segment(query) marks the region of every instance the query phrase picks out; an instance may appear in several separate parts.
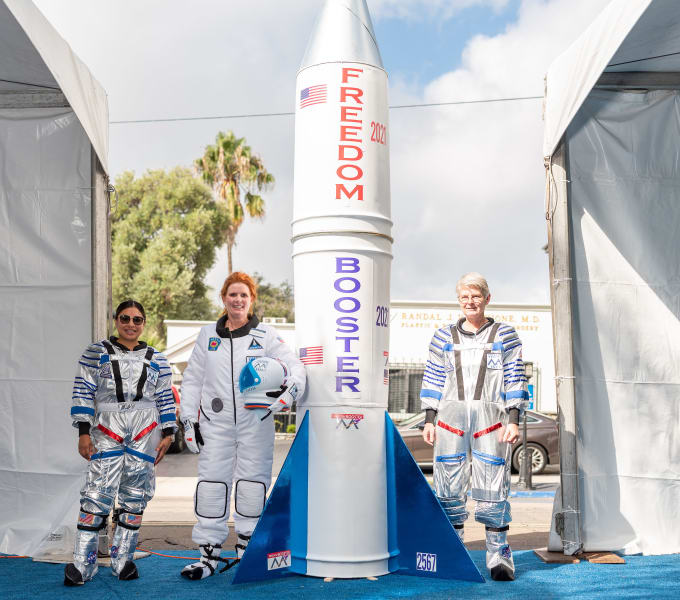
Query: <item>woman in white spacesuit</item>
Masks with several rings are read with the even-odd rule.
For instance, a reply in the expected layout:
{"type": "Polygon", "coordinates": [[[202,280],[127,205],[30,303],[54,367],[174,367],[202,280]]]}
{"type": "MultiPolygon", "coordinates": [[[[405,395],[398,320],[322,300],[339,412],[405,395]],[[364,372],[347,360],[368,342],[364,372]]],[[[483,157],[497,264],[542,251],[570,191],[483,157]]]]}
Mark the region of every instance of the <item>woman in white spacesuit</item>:
{"type": "Polygon", "coordinates": [[[423,436],[427,443],[435,445],[433,469],[435,493],[455,530],[462,539],[464,522],[467,518],[466,499],[468,489],[476,504],[475,519],[486,525],[487,565],[493,580],[514,580],[514,564],[507,536],[511,515],[508,499],[510,484],[510,446],[517,440],[519,416],[528,397],[521,342],[513,327],[486,317],[484,311],[491,298],[486,280],[479,273],[469,273],[461,278],[456,289],[464,317],[457,322],[436,331],[430,344],[421,393],[421,400],[427,416],[423,436]]]}
{"type": "Polygon", "coordinates": [[[220,560],[221,547],[228,536],[227,522],[230,510],[230,496],[234,497],[234,522],[238,540],[236,547],[238,559],[242,556],[264,507],[267,490],[271,481],[274,439],[274,422],[271,414],[289,407],[304,391],[306,376],[303,365],[273,327],[260,323],[251,308],[256,299],[256,287],[252,278],[245,273],[234,272],[225,281],[220,292],[226,310],[218,321],[201,329],[183,377],[181,392],[180,412],[187,445],[192,452],[200,452],[198,464],[198,481],[195,493],[195,511],[197,522],[193,529],[193,541],[199,545],[202,560],[185,566],[181,575],[192,580],[198,580],[214,574],[220,560]],[[270,393],[272,404],[267,411],[246,402],[239,383],[239,376],[249,362],[261,357],[277,359],[287,367],[286,385],[270,393]]]}
{"type": "Polygon", "coordinates": [[[73,390],[71,416],[79,432],[78,451],[90,463],[85,484],[82,490],[73,561],[65,567],[65,585],[82,585],[97,573],[98,532],[106,527],[107,519],[117,496],[119,508],[114,511],[114,519],[117,524],[110,553],[113,574],[122,580],[136,579],[139,575],[133,559],[143,512],[155,489],[154,465],[162,459],[171,443],[177,426],[174,399],[171,389],[171,370],[164,355],[139,340],[146,320],[144,309],[140,303],[129,300],[118,305],[114,317],[118,336],[90,344],[79,359],[73,390]]]}

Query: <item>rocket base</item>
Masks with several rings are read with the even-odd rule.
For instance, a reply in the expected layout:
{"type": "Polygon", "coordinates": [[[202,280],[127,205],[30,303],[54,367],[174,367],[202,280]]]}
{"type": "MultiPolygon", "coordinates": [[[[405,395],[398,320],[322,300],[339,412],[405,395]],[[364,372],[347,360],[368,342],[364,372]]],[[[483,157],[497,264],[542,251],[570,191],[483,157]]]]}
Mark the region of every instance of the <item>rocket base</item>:
{"type": "Polygon", "coordinates": [[[387,413],[385,413],[388,540],[389,559],[378,558],[360,564],[314,560],[307,552],[309,414],[305,415],[287,457],[233,580],[234,584],[268,580],[296,574],[323,577],[350,578],[373,576],[389,573],[480,582],[484,580],[447,518],[437,499],[387,413]]]}

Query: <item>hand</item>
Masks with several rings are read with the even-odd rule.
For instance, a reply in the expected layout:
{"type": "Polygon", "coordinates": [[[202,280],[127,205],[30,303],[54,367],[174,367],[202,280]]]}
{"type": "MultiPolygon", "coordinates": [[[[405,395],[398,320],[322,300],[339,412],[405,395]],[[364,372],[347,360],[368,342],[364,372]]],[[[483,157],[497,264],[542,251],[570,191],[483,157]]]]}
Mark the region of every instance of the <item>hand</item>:
{"type": "Polygon", "coordinates": [[[167,452],[173,440],[172,436],[166,436],[161,439],[158,445],[155,449],[157,455],[155,460],[154,465],[157,465],[162,459],[167,452]]]}
{"type": "Polygon", "coordinates": [[[91,438],[89,434],[84,434],[79,436],[78,443],[78,452],[84,459],[89,461],[91,457],[95,452],[95,448],[92,442],[91,438]]]}
{"type": "Polygon", "coordinates": [[[435,427],[433,423],[426,423],[422,433],[423,439],[428,445],[432,446],[436,438],[436,434],[435,427]]]}
{"type": "MultiPolygon", "coordinates": [[[[297,390],[293,384],[290,391],[286,385],[281,385],[279,390],[272,392],[266,392],[266,396],[274,399],[269,408],[270,414],[280,412],[280,411],[289,409],[295,398],[292,392],[297,390]]],[[[261,421],[268,416],[267,414],[261,421]]]]}
{"type": "Polygon", "coordinates": [[[519,435],[519,425],[511,423],[507,425],[503,434],[501,441],[512,444],[518,439],[519,435]]]}
{"type": "Polygon", "coordinates": [[[204,441],[201,434],[198,422],[194,423],[187,419],[181,421],[184,428],[184,435],[187,447],[189,451],[196,454],[200,453],[200,446],[204,446],[204,441]]]}

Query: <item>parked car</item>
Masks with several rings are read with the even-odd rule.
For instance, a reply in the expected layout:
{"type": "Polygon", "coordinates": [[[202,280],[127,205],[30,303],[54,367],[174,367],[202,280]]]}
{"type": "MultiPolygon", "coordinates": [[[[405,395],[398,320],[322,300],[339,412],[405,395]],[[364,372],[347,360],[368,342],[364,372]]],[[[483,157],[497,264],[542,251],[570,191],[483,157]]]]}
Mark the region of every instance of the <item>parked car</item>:
{"type": "MultiPolygon", "coordinates": [[[[548,464],[559,464],[558,426],[555,420],[540,413],[527,410],[527,450],[530,457],[532,468],[532,474],[540,474],[548,464]]],[[[398,429],[403,439],[420,467],[432,467],[433,455],[433,448],[425,443],[422,437],[426,413],[422,412],[399,424],[398,429]]],[[[511,457],[512,470],[518,472],[522,455],[522,438],[523,426],[520,421],[520,437],[513,445],[511,457]]]]}
{"type": "Polygon", "coordinates": [[[180,395],[176,387],[173,384],[172,389],[176,407],[176,417],[178,429],[175,434],[175,439],[168,449],[168,453],[180,453],[184,451],[186,447],[186,443],[184,437],[184,432],[183,427],[180,421],[179,413],[180,395]]]}

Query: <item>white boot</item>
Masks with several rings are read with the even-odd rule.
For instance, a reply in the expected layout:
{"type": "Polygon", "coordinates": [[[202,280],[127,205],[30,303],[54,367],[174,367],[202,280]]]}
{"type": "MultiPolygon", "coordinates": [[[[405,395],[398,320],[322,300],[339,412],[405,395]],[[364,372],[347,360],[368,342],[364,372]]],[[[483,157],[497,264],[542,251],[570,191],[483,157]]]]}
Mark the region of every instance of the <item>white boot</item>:
{"type": "Polygon", "coordinates": [[[252,535],[246,535],[239,533],[237,534],[238,542],[235,546],[238,561],[242,558],[249,543],[252,535]]]}
{"type": "Polygon", "coordinates": [[[199,580],[215,574],[219,561],[217,559],[220,555],[221,549],[221,545],[200,545],[199,548],[201,556],[201,560],[186,566],[181,570],[181,575],[190,580],[199,580]]]}

